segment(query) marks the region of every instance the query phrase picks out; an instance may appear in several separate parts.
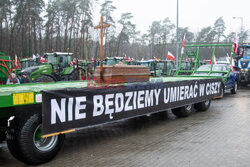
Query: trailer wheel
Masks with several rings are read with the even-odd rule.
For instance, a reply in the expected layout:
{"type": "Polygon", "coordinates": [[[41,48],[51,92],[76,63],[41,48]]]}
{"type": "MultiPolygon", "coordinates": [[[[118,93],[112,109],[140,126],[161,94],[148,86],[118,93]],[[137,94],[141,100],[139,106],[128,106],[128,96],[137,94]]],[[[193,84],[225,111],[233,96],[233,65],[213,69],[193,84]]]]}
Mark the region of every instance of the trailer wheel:
{"type": "Polygon", "coordinates": [[[41,138],[41,117],[39,114],[35,114],[31,116],[30,116],[20,128],[20,130],[17,137],[13,137],[15,138],[14,142],[17,142],[17,148],[9,147],[9,143],[8,142],[8,146],[11,152],[12,153],[16,150],[20,150],[17,156],[13,154],[17,159],[18,159],[30,165],[36,165],[47,162],[55,157],[58,152],[63,144],[65,137],[65,135],[61,135],[45,138],[41,138]],[[19,154],[21,153],[21,157],[19,154]]]}
{"type": "Polygon", "coordinates": [[[236,80],[233,87],[233,89],[231,89],[231,93],[234,94],[236,94],[238,88],[238,84],[236,80]]]}
{"type": "Polygon", "coordinates": [[[221,95],[217,97],[221,99],[224,97],[225,89],[223,84],[222,86],[221,95]]]}
{"type": "Polygon", "coordinates": [[[194,104],[194,108],[198,111],[205,111],[209,109],[211,103],[211,99],[198,103],[194,104]]]}
{"type": "Polygon", "coordinates": [[[22,122],[19,122],[14,119],[14,120],[11,121],[9,129],[8,128],[6,139],[8,148],[11,154],[17,159],[21,161],[24,161],[24,158],[22,152],[21,152],[18,138],[20,130],[20,126],[22,126],[17,124],[22,122]]]}
{"type": "Polygon", "coordinates": [[[181,107],[173,109],[172,108],[172,112],[175,116],[180,117],[187,117],[192,113],[193,109],[193,104],[189,104],[191,105],[188,105],[181,107]]]}
{"type": "Polygon", "coordinates": [[[0,130],[0,143],[6,139],[6,136],[5,132],[1,132],[0,130]]]}
{"type": "Polygon", "coordinates": [[[33,82],[55,82],[55,80],[51,77],[46,75],[42,75],[40,76],[36,78],[35,78],[33,82]]]}
{"type": "Polygon", "coordinates": [[[6,140],[6,133],[5,130],[6,132],[5,128],[7,127],[7,120],[5,119],[0,119],[0,143],[5,140],[6,140]]]}

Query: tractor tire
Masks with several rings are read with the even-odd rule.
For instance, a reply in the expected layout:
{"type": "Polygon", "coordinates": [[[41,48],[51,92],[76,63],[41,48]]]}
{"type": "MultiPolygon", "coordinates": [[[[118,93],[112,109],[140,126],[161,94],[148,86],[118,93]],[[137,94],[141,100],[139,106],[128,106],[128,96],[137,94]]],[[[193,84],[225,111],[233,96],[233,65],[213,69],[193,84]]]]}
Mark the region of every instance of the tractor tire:
{"type": "Polygon", "coordinates": [[[21,121],[16,121],[15,119],[10,122],[10,127],[8,129],[6,139],[8,148],[11,154],[18,160],[23,162],[24,160],[24,158],[22,152],[21,152],[18,138],[20,130],[21,125],[21,121]]]}
{"type": "Polygon", "coordinates": [[[0,143],[4,141],[6,138],[6,134],[5,133],[0,131],[0,143]]]}
{"type": "Polygon", "coordinates": [[[47,75],[42,75],[40,76],[36,78],[35,78],[33,82],[46,82],[44,83],[51,82],[55,82],[55,80],[51,77],[47,75]]]}
{"type": "Polygon", "coordinates": [[[225,90],[224,85],[222,85],[222,89],[221,94],[217,97],[216,98],[222,99],[224,96],[225,90]]]}
{"type": "Polygon", "coordinates": [[[191,104],[181,107],[173,109],[172,108],[172,112],[175,116],[180,117],[188,117],[193,111],[193,106],[194,105],[191,104]]]}
{"type": "Polygon", "coordinates": [[[199,103],[194,104],[194,107],[196,110],[201,112],[202,111],[207,111],[209,109],[211,102],[210,98],[209,100],[204,101],[199,103]]]}
{"type": "Polygon", "coordinates": [[[34,114],[25,119],[23,124],[21,126],[12,128],[14,133],[9,133],[7,136],[7,144],[9,149],[13,156],[17,158],[19,160],[29,165],[36,165],[44,163],[49,161],[55,157],[59,151],[63,144],[65,137],[65,135],[52,136],[52,137],[45,138],[41,138],[41,123],[42,119],[40,115],[38,114],[34,114]]]}
{"type": "Polygon", "coordinates": [[[6,140],[6,135],[7,121],[6,119],[0,119],[0,144],[1,142],[6,140]]]}
{"type": "Polygon", "coordinates": [[[238,85],[237,81],[235,81],[233,88],[232,87],[231,92],[232,94],[236,94],[237,93],[238,85]]]}

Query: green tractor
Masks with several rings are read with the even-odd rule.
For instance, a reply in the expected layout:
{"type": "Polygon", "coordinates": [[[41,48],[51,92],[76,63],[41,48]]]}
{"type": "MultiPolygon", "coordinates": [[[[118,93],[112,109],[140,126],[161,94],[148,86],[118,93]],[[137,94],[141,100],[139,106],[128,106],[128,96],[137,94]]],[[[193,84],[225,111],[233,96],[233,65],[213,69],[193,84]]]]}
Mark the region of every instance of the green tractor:
{"type": "Polygon", "coordinates": [[[43,56],[45,59],[45,63],[40,65],[35,66],[26,68],[22,70],[21,71],[20,76],[21,74],[21,83],[34,82],[47,82],[66,81],[73,80],[78,77],[76,77],[75,71],[74,67],[70,65],[72,56],[74,54],[70,53],[57,52],[53,53],[47,53],[43,56]]]}
{"type": "Polygon", "coordinates": [[[37,64],[37,60],[33,58],[25,58],[20,60],[21,64],[21,69],[29,68],[30,67],[38,65],[37,64]]]}
{"type": "Polygon", "coordinates": [[[15,74],[19,76],[20,76],[21,70],[31,67],[39,65],[38,60],[33,58],[25,58],[20,60],[21,66],[21,68],[18,68],[14,69],[15,74]]]}

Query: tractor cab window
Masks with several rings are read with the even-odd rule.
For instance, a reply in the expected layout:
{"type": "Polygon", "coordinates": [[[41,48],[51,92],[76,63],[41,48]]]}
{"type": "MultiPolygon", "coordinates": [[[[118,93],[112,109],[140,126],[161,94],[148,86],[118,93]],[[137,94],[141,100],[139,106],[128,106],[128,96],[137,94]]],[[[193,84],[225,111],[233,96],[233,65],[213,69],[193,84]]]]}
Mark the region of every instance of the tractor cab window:
{"type": "Polygon", "coordinates": [[[59,64],[59,66],[63,68],[67,67],[70,62],[68,62],[68,57],[70,56],[61,55],[63,56],[58,56],[59,64]]]}
{"type": "Polygon", "coordinates": [[[21,64],[22,69],[28,68],[29,66],[28,65],[28,61],[22,61],[21,64]]]}
{"type": "Polygon", "coordinates": [[[243,53],[243,57],[250,57],[250,48],[245,48],[243,53]]]}
{"type": "Polygon", "coordinates": [[[67,58],[67,64],[69,64],[72,60],[71,61],[71,56],[66,56],[67,58]]]}
{"type": "Polygon", "coordinates": [[[57,63],[57,58],[53,55],[49,55],[46,57],[46,61],[49,65],[50,64],[56,65],[57,63]]]}
{"type": "Polygon", "coordinates": [[[36,64],[35,60],[31,60],[33,61],[30,61],[30,65],[31,67],[36,65],[36,64]]]}

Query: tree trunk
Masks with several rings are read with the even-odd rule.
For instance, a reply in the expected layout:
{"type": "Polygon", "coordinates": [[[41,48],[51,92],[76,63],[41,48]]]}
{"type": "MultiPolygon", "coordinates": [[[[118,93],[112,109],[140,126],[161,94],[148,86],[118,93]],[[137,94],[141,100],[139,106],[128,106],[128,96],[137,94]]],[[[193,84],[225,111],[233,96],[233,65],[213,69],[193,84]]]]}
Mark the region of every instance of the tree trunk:
{"type": "Polygon", "coordinates": [[[65,28],[64,41],[64,51],[68,50],[67,49],[67,37],[68,27],[68,23],[69,19],[67,15],[67,19],[65,24],[65,28]]]}

